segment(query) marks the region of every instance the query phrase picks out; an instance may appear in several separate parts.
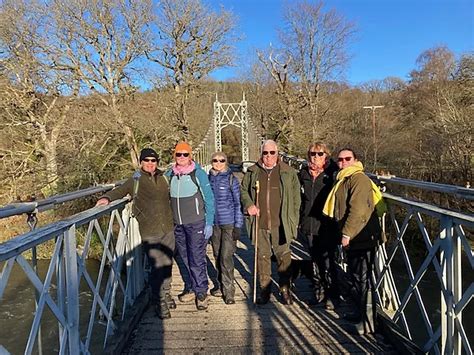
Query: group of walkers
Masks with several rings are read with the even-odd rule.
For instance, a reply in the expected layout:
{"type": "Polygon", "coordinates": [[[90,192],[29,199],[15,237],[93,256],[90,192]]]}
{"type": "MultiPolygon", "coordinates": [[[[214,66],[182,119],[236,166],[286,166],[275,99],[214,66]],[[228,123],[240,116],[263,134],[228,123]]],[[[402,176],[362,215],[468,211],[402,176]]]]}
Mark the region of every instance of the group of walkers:
{"type": "Polygon", "coordinates": [[[246,171],[241,184],[229,168],[227,157],[223,152],[215,152],[211,158],[212,166],[208,174],[192,158],[192,147],[186,142],[179,142],[174,149],[174,164],[165,172],[158,170],[159,156],[153,149],[145,148],[140,153],[140,170],[122,185],[104,195],[97,201],[97,205],[105,205],[128,194],[132,196],[133,214],[137,220],[144,248],[151,268],[149,279],[157,315],[163,319],[172,317],[170,310],[177,307],[170,293],[173,260],[176,255],[182,260],[188,275],[183,276],[185,288],[178,298],[180,302],[195,302],[198,310],[208,309],[208,283],[206,245],[211,242],[217,273],[217,281],[210,293],[230,305],[235,303],[234,256],[237,241],[245,220],[247,232],[255,245],[258,281],[260,291],[257,304],[269,303],[272,292],[271,268],[272,256],[276,259],[281,300],[284,305],[292,305],[292,242],[299,242],[311,257],[311,261],[303,272],[311,279],[314,288],[315,302],[324,304],[327,309],[338,307],[341,298],[337,262],[338,251],[341,245],[346,255],[355,306],[354,312],[346,314],[346,318],[355,323],[355,331],[361,334],[374,331],[374,300],[371,294],[371,274],[376,246],[381,242],[381,230],[375,206],[380,198],[380,193],[363,171],[363,166],[352,149],[344,148],[338,152],[337,163],[331,159],[328,147],[322,143],[311,144],[308,149],[308,164],[298,172],[280,160],[277,143],[269,139],[262,144],[260,159],[246,171]]]}

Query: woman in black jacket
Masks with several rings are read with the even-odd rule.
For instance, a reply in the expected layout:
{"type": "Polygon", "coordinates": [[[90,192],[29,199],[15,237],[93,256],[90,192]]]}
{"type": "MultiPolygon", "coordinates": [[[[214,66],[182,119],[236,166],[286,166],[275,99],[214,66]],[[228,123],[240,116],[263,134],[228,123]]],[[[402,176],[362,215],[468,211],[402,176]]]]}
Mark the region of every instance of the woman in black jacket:
{"type": "Polygon", "coordinates": [[[319,142],[309,145],[307,154],[308,164],[299,171],[299,178],[301,186],[301,202],[299,233],[299,239],[309,250],[312,261],[312,270],[306,273],[311,275],[315,293],[316,303],[324,302],[327,309],[334,309],[334,305],[338,303],[339,291],[337,284],[337,273],[336,262],[337,248],[340,241],[336,223],[321,213],[327,197],[333,185],[335,174],[339,168],[330,157],[330,151],[324,143],[319,142]]]}

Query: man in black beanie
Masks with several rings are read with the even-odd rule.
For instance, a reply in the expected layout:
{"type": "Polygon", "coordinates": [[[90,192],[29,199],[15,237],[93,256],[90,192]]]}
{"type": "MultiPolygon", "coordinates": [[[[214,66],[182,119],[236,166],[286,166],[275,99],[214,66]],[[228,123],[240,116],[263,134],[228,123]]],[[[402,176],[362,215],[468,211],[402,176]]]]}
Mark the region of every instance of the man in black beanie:
{"type": "Polygon", "coordinates": [[[149,281],[152,291],[152,299],[157,315],[162,319],[171,317],[170,308],[176,308],[176,304],[170,294],[173,258],[175,247],[174,228],[169,196],[168,183],[161,170],[157,168],[159,157],[155,150],[148,148],[143,148],[140,154],[140,170],[136,171],[124,184],[107,193],[97,201],[96,206],[108,205],[112,201],[122,198],[127,195],[132,196],[133,210],[133,215],[137,220],[142,241],[151,269],[149,281]]]}

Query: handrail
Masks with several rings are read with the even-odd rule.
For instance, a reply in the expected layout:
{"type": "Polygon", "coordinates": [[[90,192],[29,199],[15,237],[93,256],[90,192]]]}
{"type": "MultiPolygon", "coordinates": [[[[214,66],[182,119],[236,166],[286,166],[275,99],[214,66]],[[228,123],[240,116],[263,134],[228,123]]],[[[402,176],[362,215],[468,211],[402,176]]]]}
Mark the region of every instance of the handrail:
{"type": "Polygon", "coordinates": [[[108,191],[119,185],[123,184],[125,180],[121,180],[110,184],[103,184],[79,190],[56,195],[50,197],[45,199],[28,202],[23,202],[13,203],[0,208],[0,219],[22,214],[25,213],[31,213],[40,212],[54,208],[57,205],[63,203],[90,196],[99,193],[103,193],[108,191]]]}
{"type": "Polygon", "coordinates": [[[398,177],[390,175],[381,175],[368,173],[367,175],[373,179],[377,179],[382,183],[388,183],[417,188],[426,190],[436,192],[444,193],[456,196],[456,197],[465,199],[470,200],[474,200],[474,189],[469,187],[465,187],[446,184],[437,183],[421,181],[403,178],[398,177]]]}
{"type": "MultiPolygon", "coordinates": [[[[413,187],[430,191],[443,193],[456,196],[456,197],[470,200],[474,200],[474,189],[469,187],[465,187],[446,184],[437,183],[401,178],[391,175],[382,175],[369,173],[365,173],[371,178],[378,181],[383,184],[387,183],[400,185],[401,186],[413,187]]],[[[300,169],[303,165],[307,164],[307,160],[290,155],[284,152],[279,152],[281,158],[291,166],[300,169]]]]}
{"type": "MultiPolygon", "coordinates": [[[[42,343],[60,353],[78,354],[82,353],[101,352],[100,346],[110,348],[113,353],[120,352],[120,344],[114,343],[113,339],[125,326],[133,328],[128,320],[135,319],[132,312],[142,312],[148,301],[148,293],[144,291],[145,283],[143,269],[143,258],[137,221],[131,216],[130,196],[128,196],[107,205],[95,207],[58,221],[23,234],[0,245],[0,261],[3,265],[0,275],[0,301],[5,300],[4,293],[11,284],[9,280],[11,275],[23,272],[30,284],[37,292],[35,312],[31,313],[32,321],[24,352],[31,355],[36,344],[42,343]],[[49,266],[45,277],[39,277],[34,267],[28,262],[24,253],[46,243],[54,242],[54,250],[48,262],[49,266]],[[101,244],[100,266],[96,277],[86,268],[86,262],[93,240],[101,244]],[[48,342],[42,342],[41,328],[46,308],[57,324],[57,334],[54,333],[54,327],[48,330],[48,342]],[[84,287],[89,296],[86,301],[82,298],[84,287]],[[12,271],[15,264],[20,268],[16,271],[12,271]],[[54,344],[54,339],[58,339],[59,344],[54,344]],[[80,317],[86,313],[87,317],[80,317]]],[[[15,328],[10,328],[6,322],[4,331],[16,332],[15,328]]],[[[19,337],[15,335],[11,341],[23,343],[19,337]]],[[[9,346],[2,344],[7,352],[9,346]]]]}

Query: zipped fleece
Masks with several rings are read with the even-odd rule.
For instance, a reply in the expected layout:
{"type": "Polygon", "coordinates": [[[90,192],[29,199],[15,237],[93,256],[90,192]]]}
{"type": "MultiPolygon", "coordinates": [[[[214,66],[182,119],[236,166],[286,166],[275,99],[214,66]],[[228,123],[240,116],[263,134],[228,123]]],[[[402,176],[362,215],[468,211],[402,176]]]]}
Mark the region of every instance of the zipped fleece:
{"type": "Polygon", "coordinates": [[[381,227],[375,209],[371,182],[369,177],[362,173],[352,175],[344,180],[341,186],[337,189],[335,202],[334,217],[338,223],[342,234],[350,237],[350,249],[367,249],[375,246],[381,242],[381,227]]]}
{"type": "Polygon", "coordinates": [[[165,174],[170,181],[170,188],[171,206],[173,213],[173,220],[176,225],[183,225],[198,222],[204,220],[206,225],[212,226],[214,222],[214,197],[212,189],[209,182],[208,176],[198,163],[195,163],[195,175],[197,182],[197,186],[193,181],[189,174],[181,175],[173,175],[170,168],[165,174]]]}
{"type": "MultiPolygon", "coordinates": [[[[300,186],[296,171],[285,163],[279,160],[280,174],[280,190],[281,196],[280,221],[283,226],[286,242],[289,243],[296,238],[299,219],[299,213],[301,201],[300,190],[300,186]]],[[[260,173],[267,174],[263,169],[263,164],[260,159],[256,164],[248,168],[247,172],[242,180],[241,197],[241,201],[245,213],[250,206],[255,204],[256,198],[256,190],[255,185],[260,173]]],[[[254,229],[255,217],[246,217],[247,230],[254,241],[254,229]]]]}
{"type": "MultiPolygon", "coordinates": [[[[142,240],[148,240],[153,237],[161,237],[173,230],[173,223],[169,195],[169,189],[167,181],[160,170],[156,170],[154,176],[140,169],[141,174],[138,183],[138,190],[133,202],[133,213],[137,220],[139,225],[139,229],[142,240]]],[[[105,194],[104,197],[112,201],[122,198],[127,195],[133,196],[134,178],[129,178],[125,183],[105,194]]]]}

